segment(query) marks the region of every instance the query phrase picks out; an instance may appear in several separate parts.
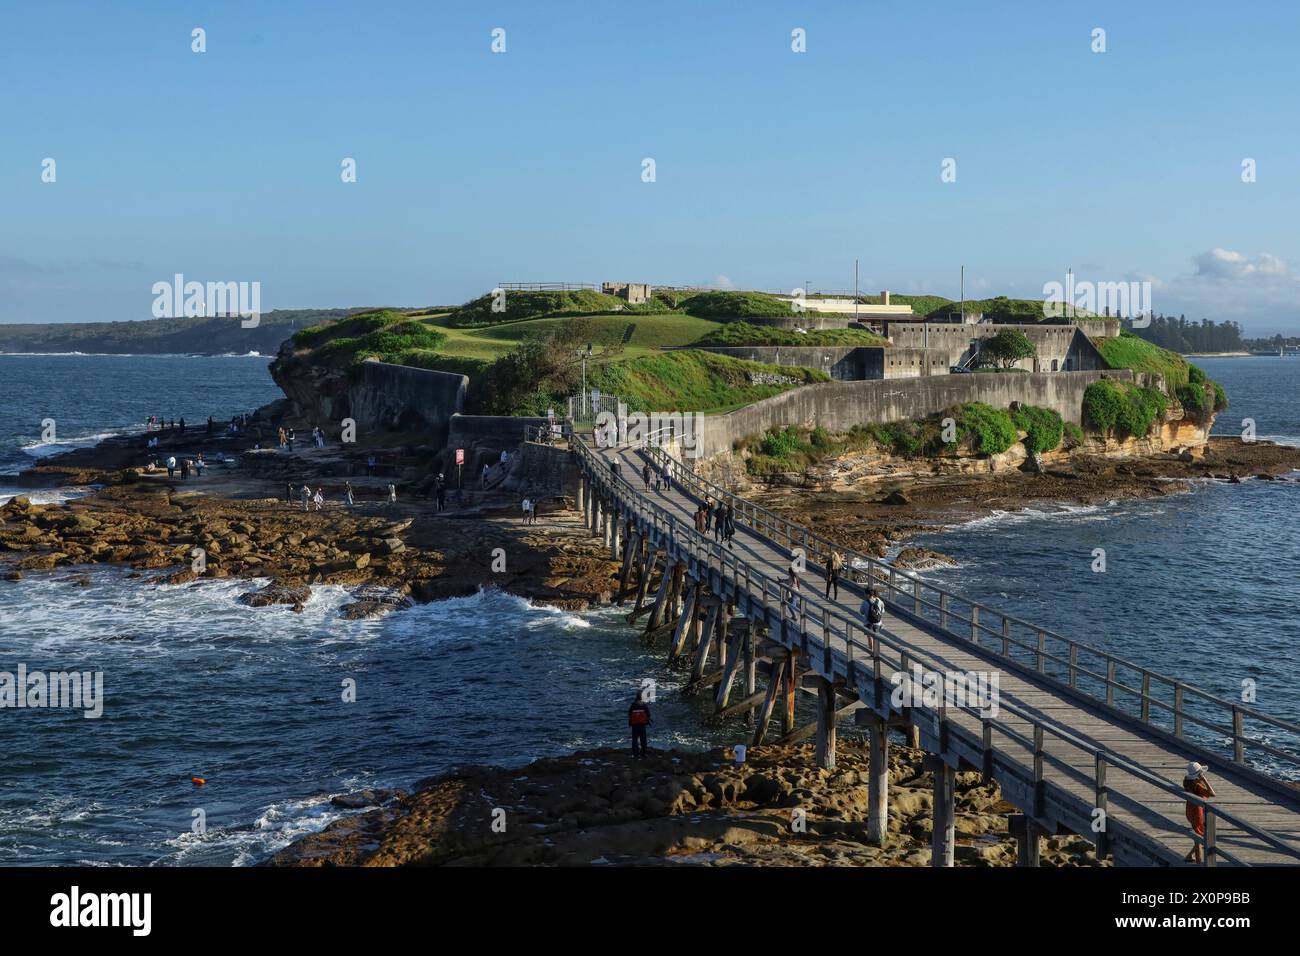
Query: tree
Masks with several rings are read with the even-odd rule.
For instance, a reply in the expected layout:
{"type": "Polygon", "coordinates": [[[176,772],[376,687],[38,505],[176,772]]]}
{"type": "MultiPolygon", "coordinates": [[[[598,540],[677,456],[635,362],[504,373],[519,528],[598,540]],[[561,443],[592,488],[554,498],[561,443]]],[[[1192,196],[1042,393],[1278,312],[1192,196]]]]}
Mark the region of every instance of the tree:
{"type": "Polygon", "coordinates": [[[1036,349],[1024,332],[1018,329],[1004,329],[982,343],[980,351],[981,358],[986,356],[1003,368],[1011,368],[1019,361],[1036,355],[1036,349]]]}

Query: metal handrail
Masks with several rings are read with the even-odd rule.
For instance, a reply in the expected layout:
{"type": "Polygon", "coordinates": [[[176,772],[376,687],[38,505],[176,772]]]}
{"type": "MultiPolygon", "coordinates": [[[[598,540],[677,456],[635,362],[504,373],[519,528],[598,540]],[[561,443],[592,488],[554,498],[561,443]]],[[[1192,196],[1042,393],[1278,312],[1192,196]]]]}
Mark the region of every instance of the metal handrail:
{"type": "Polygon", "coordinates": [[[1244,766],[1248,746],[1290,763],[1291,767],[1300,772],[1300,755],[1246,734],[1243,723],[1249,718],[1300,737],[1300,725],[1261,712],[1247,705],[1230,701],[1200,688],[949,591],[867,554],[839,545],[786,518],[704,479],[665,451],[660,441],[642,443],[652,460],[666,459],[675,480],[698,496],[732,500],[738,520],[756,532],[791,550],[802,546],[810,563],[823,565],[831,549],[847,556],[846,569],[855,570],[854,563],[864,564],[869,580],[873,575],[888,583],[892,601],[901,591],[896,582],[897,576],[912,584],[911,599],[918,614],[927,608],[939,612],[944,630],[948,618],[967,625],[976,644],[983,633],[1002,643],[1001,655],[1014,660],[1009,651],[1013,645],[1034,656],[1036,669],[1045,675],[1048,661],[1062,665],[1067,671],[1071,688],[1091,699],[1114,707],[1115,688],[1139,695],[1140,719],[1150,724],[1150,704],[1172,713],[1174,737],[1183,738],[1183,723],[1191,723],[1227,736],[1232,744],[1232,762],[1244,766]],[[1232,727],[1205,719],[1186,709],[1188,696],[1229,711],[1232,727]],[[1138,691],[1117,681],[1114,674],[1121,667],[1140,674],[1147,691],[1138,691]],[[1078,684],[1080,674],[1098,680],[1107,689],[1105,700],[1078,684]],[[1094,655],[1105,663],[1105,674],[1080,666],[1079,654],[1094,655]],[[1150,694],[1150,683],[1157,682],[1175,691],[1172,704],[1150,694]],[[1010,633],[1013,626],[1030,630],[1037,638],[1033,644],[1018,639],[1010,633]],[[952,598],[970,608],[970,616],[959,615],[947,603],[952,598]],[[1063,644],[1064,655],[1051,653],[1045,645],[1048,640],[1063,644]],[[983,611],[1000,623],[996,630],[980,619],[983,611]],[[938,604],[923,597],[925,589],[939,594],[938,604]]]}
{"type": "MultiPolygon", "coordinates": [[[[1048,733],[1094,758],[1097,806],[1104,806],[1106,795],[1119,789],[1106,782],[1105,767],[1114,767],[1201,808],[1206,812],[1205,837],[1193,835],[1194,841],[1205,847],[1204,865],[1214,865],[1219,857],[1242,863],[1218,847],[1214,819],[1221,819],[1300,861],[1300,848],[1288,845],[1272,833],[1195,795],[1123,756],[1090,743],[1058,725],[1013,704],[1000,701],[999,705],[1030,724],[1034,737],[1029,738],[995,718],[986,717],[970,704],[958,703],[954,706],[978,719],[984,731],[984,749],[991,750],[991,733],[995,730],[1023,745],[1035,748],[1035,783],[1041,778],[1041,763],[1049,759],[1060,764],[1059,759],[1042,751],[1042,736],[1048,733]]],[[[734,591],[740,594],[742,577],[751,597],[757,588],[765,610],[774,596],[785,620],[789,619],[781,596],[786,587],[741,562],[738,555],[716,542],[712,542],[654,502],[648,501],[621,475],[617,486],[613,474],[600,466],[601,460],[578,435],[574,444],[587,467],[589,478],[624,505],[628,512],[637,512],[657,533],[659,540],[666,538],[709,566],[716,562],[721,578],[728,580],[728,563],[734,591]]],[[[810,615],[821,630],[823,640],[819,641],[826,671],[833,673],[833,657],[839,654],[850,668],[855,665],[854,648],[868,650],[875,675],[881,677],[881,644],[898,651],[901,671],[905,674],[909,663],[928,663],[935,672],[944,670],[940,663],[909,647],[883,627],[871,633],[867,646],[854,640],[854,631],[867,629],[840,614],[829,609],[810,615]],[[841,622],[846,651],[838,651],[829,644],[834,622],[841,622]]],[[[803,652],[807,652],[810,636],[808,602],[801,602],[798,630],[803,652]]],[[[938,717],[946,721],[947,704],[941,704],[938,717]]],[[[1139,798],[1129,797],[1137,805],[1147,807],[1139,798]]]]}

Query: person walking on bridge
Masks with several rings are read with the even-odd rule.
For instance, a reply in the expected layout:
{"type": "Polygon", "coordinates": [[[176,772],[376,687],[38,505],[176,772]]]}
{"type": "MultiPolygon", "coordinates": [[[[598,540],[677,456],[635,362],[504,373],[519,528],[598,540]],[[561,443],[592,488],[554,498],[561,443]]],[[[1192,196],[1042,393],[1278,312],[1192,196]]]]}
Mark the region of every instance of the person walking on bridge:
{"type": "Polygon", "coordinates": [[[837,550],[832,549],[827,559],[826,566],[826,597],[830,598],[834,589],[834,598],[838,601],[838,583],[841,570],[843,566],[843,558],[837,550]]]}
{"type": "Polygon", "coordinates": [[[652,470],[651,464],[648,461],[643,465],[642,474],[644,484],[647,491],[650,489],[652,470]]]}
{"type": "MultiPolygon", "coordinates": [[[[1214,798],[1216,794],[1206,777],[1206,766],[1193,761],[1188,764],[1187,774],[1182,783],[1183,790],[1202,798],[1214,798]]],[[[1195,834],[1203,838],[1205,834],[1205,810],[1202,804],[1186,801],[1185,815],[1195,834]]],[[[1198,864],[1202,862],[1201,844],[1194,841],[1192,849],[1185,858],[1186,862],[1198,864]]]]}
{"type": "Polygon", "coordinates": [[[710,498],[706,497],[702,506],[704,515],[704,522],[703,533],[707,534],[710,530],[712,525],[713,511],[713,504],[710,498]]]}
{"type": "Polygon", "coordinates": [[[735,535],[736,528],[735,521],[735,512],[733,504],[728,503],[724,515],[724,528],[723,539],[729,549],[733,548],[732,541],[735,535]]]}
{"type": "Polygon", "coordinates": [[[725,530],[726,508],[721,499],[714,508],[712,517],[714,540],[718,542],[722,540],[723,534],[725,530]]]}
{"type": "Polygon", "coordinates": [[[883,625],[884,613],[884,603],[875,587],[868,589],[866,598],[860,607],[860,612],[863,616],[865,624],[870,631],[878,635],[883,625]]]}
{"type": "Polygon", "coordinates": [[[642,697],[642,691],[638,692],[628,711],[628,722],[632,732],[632,750],[634,759],[645,759],[647,755],[647,744],[648,728],[652,721],[649,707],[642,697]]]}
{"type": "Polygon", "coordinates": [[[702,535],[706,534],[708,519],[707,520],[708,511],[706,505],[700,504],[697,508],[694,514],[694,524],[696,532],[702,535]]]}

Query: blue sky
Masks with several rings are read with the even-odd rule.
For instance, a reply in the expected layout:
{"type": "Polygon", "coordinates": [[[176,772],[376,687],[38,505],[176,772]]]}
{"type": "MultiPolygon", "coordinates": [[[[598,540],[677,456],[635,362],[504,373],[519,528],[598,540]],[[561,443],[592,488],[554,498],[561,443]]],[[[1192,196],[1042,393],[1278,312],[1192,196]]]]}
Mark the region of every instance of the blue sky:
{"type": "Polygon", "coordinates": [[[1251,333],[1300,332],[1300,189],[1298,3],[1040,2],[717,3],[161,2],[7,4],[0,54],[0,322],[149,318],[154,281],[260,281],[263,309],[463,302],[502,281],[641,281],[765,288],[851,289],[856,256],[863,289],[957,295],[959,266],[966,264],[967,295],[1038,296],[1070,266],[1081,280],[1151,280],[1156,311],[1241,320],[1251,333]],[[356,158],[357,183],[340,181],[343,158],[356,158]],[[194,27],[207,31],[207,53],[190,51],[194,27]],[[506,53],[491,53],[491,30],[506,30],[506,53]],[[1241,182],[1242,159],[1257,161],[1257,182],[1241,182]],[[943,159],[956,159],[957,182],[941,182],[943,159]],[[41,182],[43,159],[55,159],[57,182],[41,182]],[[791,51],[793,29],[806,30],[807,52],[791,51]],[[1092,30],[1105,29],[1106,53],[1092,53],[1092,30]],[[654,158],[656,181],[642,182],[642,159],[654,158]]]}

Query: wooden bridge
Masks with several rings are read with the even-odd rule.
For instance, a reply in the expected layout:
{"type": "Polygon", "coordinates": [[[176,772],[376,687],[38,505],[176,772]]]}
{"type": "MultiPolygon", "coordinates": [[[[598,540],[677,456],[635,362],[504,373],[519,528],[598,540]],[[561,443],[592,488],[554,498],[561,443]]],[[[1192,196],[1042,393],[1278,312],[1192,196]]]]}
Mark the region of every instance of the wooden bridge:
{"type": "Polygon", "coordinates": [[[614,560],[621,560],[620,599],[634,597],[632,620],[648,614],[647,633],[673,625],[669,659],[690,659],[692,688],[711,690],[719,716],[755,715],[752,745],[762,744],[775,711],[787,741],[815,735],[818,763],[830,769],[835,763],[836,723],[851,713],[870,742],[868,839],[881,841],[887,831],[889,730],[900,729],[929,754],[925,764],[934,774],[933,865],[952,865],[954,850],[954,773],[974,769],[998,783],[1005,798],[1022,812],[1010,818],[1023,865],[1037,865],[1041,836],[1065,832],[1079,834],[1120,865],[1182,865],[1194,838],[1183,811],[1188,799],[1205,807],[1204,865],[1292,865],[1300,862],[1300,790],[1258,769],[1260,760],[1279,775],[1300,776],[1299,727],[956,595],[867,555],[853,552],[699,477],[654,436],[640,447],[600,448],[578,436],[573,443],[581,474],[577,503],[592,534],[603,536],[614,560]],[[737,534],[729,545],[696,532],[694,510],[705,499],[732,502],[737,534]],[[1207,765],[1217,796],[1206,801],[1183,792],[1181,783],[1191,759],[1207,765]],[[878,588],[889,612],[878,634],[867,629],[857,610],[869,585],[878,588]],[[837,599],[821,596],[825,561],[833,548],[847,559],[837,599]],[[805,729],[795,727],[795,698],[799,689],[815,693],[817,721],[805,729]],[[925,678],[942,675],[958,693],[924,695],[913,677],[918,667],[925,678]],[[996,706],[959,691],[980,678],[997,680],[996,706]],[[645,487],[641,471],[646,462],[672,476],[667,490],[645,487]],[[792,566],[809,572],[796,601],[788,583],[792,566]]]}

